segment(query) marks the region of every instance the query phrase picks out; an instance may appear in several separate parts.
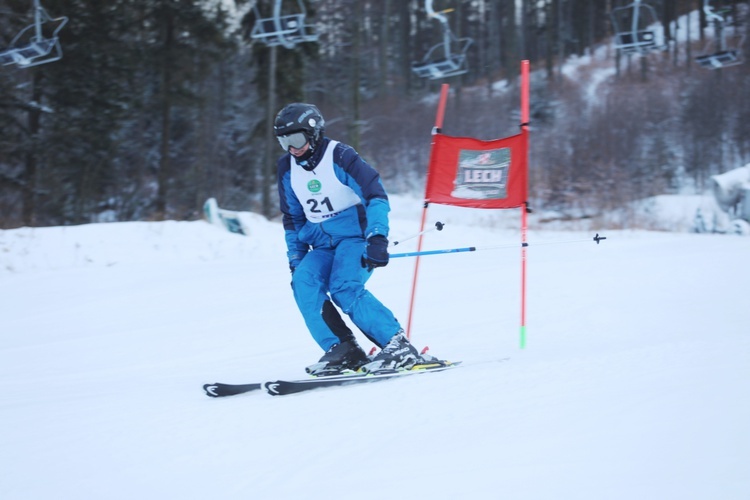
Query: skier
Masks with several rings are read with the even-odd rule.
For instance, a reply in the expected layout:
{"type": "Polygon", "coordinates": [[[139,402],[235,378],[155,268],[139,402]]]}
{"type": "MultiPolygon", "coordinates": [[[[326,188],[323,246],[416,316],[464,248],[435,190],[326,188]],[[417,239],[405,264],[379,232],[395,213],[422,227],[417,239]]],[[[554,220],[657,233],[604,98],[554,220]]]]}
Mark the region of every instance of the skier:
{"type": "Polygon", "coordinates": [[[352,147],[324,136],[324,118],[316,106],[303,103],[293,103],[286,106],[276,115],[274,132],[285,154],[277,161],[278,187],[294,298],[314,339],[325,352],[318,362],[306,368],[307,372],[316,375],[336,374],[346,370],[374,371],[380,369],[411,368],[421,360],[419,353],[409,342],[394,314],[364,287],[374,268],[388,265],[389,201],[377,171],[361,158],[352,147]],[[381,351],[371,360],[358,344],[352,332],[343,321],[333,303],[349,316],[353,322],[381,351]]]}

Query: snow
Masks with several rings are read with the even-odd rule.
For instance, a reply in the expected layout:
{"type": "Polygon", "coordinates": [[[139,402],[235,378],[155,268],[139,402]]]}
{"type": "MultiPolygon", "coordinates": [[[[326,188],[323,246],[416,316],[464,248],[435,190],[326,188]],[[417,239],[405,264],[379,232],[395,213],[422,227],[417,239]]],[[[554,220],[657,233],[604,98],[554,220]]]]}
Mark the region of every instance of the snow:
{"type": "MultiPolygon", "coordinates": [[[[747,300],[749,237],[641,231],[599,231],[608,238],[597,246],[589,232],[541,230],[532,223],[528,239],[528,344],[519,348],[520,272],[518,214],[431,206],[427,222],[446,221],[445,229],[425,235],[424,249],[495,245],[507,248],[422,258],[411,339],[419,346],[429,345],[433,354],[465,362],[459,369],[365,386],[331,388],[278,399],[258,392],[224,399],[206,398],[200,386],[212,382],[244,383],[303,376],[302,368],[320,356],[292,300],[281,225],[247,213],[251,235],[236,236],[203,222],[134,222],[0,231],[0,391],[0,496],[5,499],[239,499],[360,498],[665,499],[750,499],[750,341],[747,300]]],[[[406,323],[414,259],[404,257],[377,271],[368,287],[406,323]]],[[[416,198],[394,197],[391,240],[403,240],[397,251],[414,251],[422,204],[416,198]]]]}

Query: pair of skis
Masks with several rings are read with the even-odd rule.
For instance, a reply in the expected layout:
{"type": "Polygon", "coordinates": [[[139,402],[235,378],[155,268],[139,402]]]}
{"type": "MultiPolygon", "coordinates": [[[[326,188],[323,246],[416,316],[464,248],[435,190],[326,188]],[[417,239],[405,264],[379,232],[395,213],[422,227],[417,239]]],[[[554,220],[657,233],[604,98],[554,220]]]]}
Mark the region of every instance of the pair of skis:
{"type": "Polygon", "coordinates": [[[227,384],[221,383],[205,384],[203,388],[208,396],[216,398],[236,395],[263,389],[269,394],[275,396],[280,396],[298,393],[320,388],[367,383],[397,378],[417,374],[443,371],[457,367],[461,363],[442,360],[437,360],[416,365],[409,370],[381,370],[365,374],[357,373],[320,377],[313,377],[308,379],[292,380],[275,380],[262,383],[240,384],[227,384]]]}

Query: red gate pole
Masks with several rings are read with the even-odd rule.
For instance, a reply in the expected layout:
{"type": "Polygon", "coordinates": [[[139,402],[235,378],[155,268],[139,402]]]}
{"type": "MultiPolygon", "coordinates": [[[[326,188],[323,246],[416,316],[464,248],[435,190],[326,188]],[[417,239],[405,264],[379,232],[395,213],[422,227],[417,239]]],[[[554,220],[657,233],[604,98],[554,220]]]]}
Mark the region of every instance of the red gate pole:
{"type": "MultiPolygon", "coordinates": [[[[441,89],[441,93],[436,116],[435,124],[432,134],[440,133],[443,125],[445,110],[449,89],[449,84],[443,83],[441,89]]],[[[413,277],[406,333],[407,338],[411,339],[411,330],[416,290],[420,260],[419,255],[416,258],[413,277]]],[[[427,194],[427,181],[426,183],[425,194],[425,200],[421,219],[420,230],[417,246],[417,251],[421,251],[422,245],[428,205],[427,194]]],[[[428,165],[426,181],[429,180],[429,165],[428,165]]]]}
{"type": "Polygon", "coordinates": [[[526,169],[526,184],[524,187],[524,192],[526,200],[521,207],[521,237],[522,241],[521,250],[521,315],[520,338],[520,348],[524,349],[526,345],[526,282],[527,260],[527,223],[528,201],[528,128],[530,116],[529,109],[529,60],[524,60],[521,64],[521,125],[522,133],[526,133],[526,157],[525,161],[526,169]]]}

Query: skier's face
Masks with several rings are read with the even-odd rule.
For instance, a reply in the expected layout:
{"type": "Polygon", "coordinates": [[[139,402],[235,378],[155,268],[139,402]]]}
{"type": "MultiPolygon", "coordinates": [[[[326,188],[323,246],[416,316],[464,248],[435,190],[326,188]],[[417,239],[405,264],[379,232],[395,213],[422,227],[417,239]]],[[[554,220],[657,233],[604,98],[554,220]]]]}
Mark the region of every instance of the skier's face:
{"type": "Polygon", "coordinates": [[[300,131],[286,135],[276,136],[283,150],[289,152],[295,156],[299,156],[305,152],[309,147],[308,140],[304,132],[300,131]]]}
{"type": "Polygon", "coordinates": [[[292,146],[289,147],[289,151],[293,156],[298,157],[304,155],[308,150],[310,146],[308,141],[300,148],[296,148],[292,146]]]}

